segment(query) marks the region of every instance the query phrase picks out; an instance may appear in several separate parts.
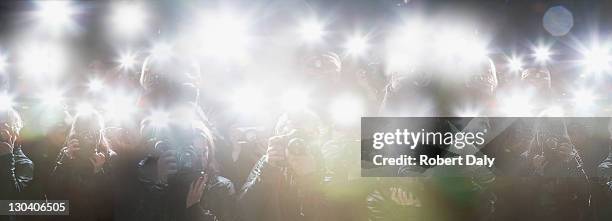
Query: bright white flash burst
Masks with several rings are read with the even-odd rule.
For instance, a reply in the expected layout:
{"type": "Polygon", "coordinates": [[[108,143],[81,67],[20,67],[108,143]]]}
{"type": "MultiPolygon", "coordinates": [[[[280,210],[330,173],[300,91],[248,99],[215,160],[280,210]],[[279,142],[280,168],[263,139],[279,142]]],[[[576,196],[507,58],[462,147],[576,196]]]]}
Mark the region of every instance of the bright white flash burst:
{"type": "Polygon", "coordinates": [[[307,92],[305,91],[299,90],[295,89],[297,90],[292,90],[288,92],[283,96],[282,103],[283,108],[287,109],[288,110],[298,110],[302,109],[307,108],[310,100],[307,92]]]}
{"type": "Polygon", "coordinates": [[[24,74],[41,76],[39,75],[54,75],[58,74],[63,71],[66,66],[66,59],[64,51],[56,45],[48,44],[31,44],[21,49],[20,52],[18,64],[20,68],[24,74]]]}
{"type": "Polygon", "coordinates": [[[163,42],[157,42],[159,43],[154,44],[151,50],[150,51],[150,55],[154,58],[158,60],[163,60],[168,58],[172,56],[172,47],[170,44],[163,42]]]}
{"type": "Polygon", "coordinates": [[[60,27],[67,24],[71,22],[71,17],[75,12],[71,5],[70,6],[70,1],[42,1],[38,3],[39,8],[36,14],[42,23],[49,26],[54,27],[60,27]]]}
{"type": "Polygon", "coordinates": [[[5,93],[1,94],[0,95],[0,109],[4,110],[12,108],[15,105],[13,96],[5,93]]]}
{"type": "Polygon", "coordinates": [[[83,102],[84,103],[79,103],[76,107],[76,113],[79,114],[90,114],[95,112],[94,106],[89,103],[83,102]]]}
{"type": "Polygon", "coordinates": [[[117,6],[112,17],[112,22],[113,26],[117,31],[119,33],[129,35],[136,33],[144,28],[144,23],[146,16],[144,10],[138,4],[132,4],[127,3],[117,6]]]}
{"type": "Polygon", "coordinates": [[[305,41],[311,42],[321,40],[325,33],[323,25],[316,21],[310,21],[302,24],[299,32],[302,37],[305,41]]]}
{"type": "Polygon", "coordinates": [[[587,66],[588,72],[596,72],[594,73],[605,71],[609,69],[609,64],[612,59],[612,58],[609,53],[609,49],[607,48],[602,47],[598,47],[589,51],[585,54],[584,63],[587,66]]]}
{"type": "Polygon", "coordinates": [[[101,91],[103,88],[104,90],[104,84],[100,79],[92,78],[88,83],[88,87],[90,91],[94,92],[101,91]]]}
{"type": "Polygon", "coordinates": [[[500,102],[500,112],[508,116],[530,116],[532,113],[533,107],[531,103],[531,94],[524,92],[518,92],[505,96],[500,96],[501,101],[500,102]]]}
{"type": "Polygon", "coordinates": [[[573,101],[576,106],[580,108],[590,107],[590,106],[594,105],[597,98],[595,94],[592,90],[586,89],[578,89],[580,90],[576,90],[573,94],[573,101]]]}
{"type": "Polygon", "coordinates": [[[160,128],[168,126],[168,125],[170,122],[170,115],[168,112],[162,111],[153,111],[149,117],[151,125],[155,128],[160,128]]]}
{"type": "Polygon", "coordinates": [[[49,89],[39,95],[39,98],[44,106],[51,107],[55,107],[60,106],[62,105],[64,100],[63,93],[61,90],[57,89],[49,89]]]}
{"type": "Polygon", "coordinates": [[[488,57],[489,51],[487,48],[487,44],[482,40],[474,36],[468,36],[465,41],[465,42],[461,44],[464,45],[460,51],[461,52],[459,52],[463,60],[467,60],[469,62],[477,63],[487,59],[488,57]]]}
{"type": "Polygon", "coordinates": [[[121,55],[118,61],[120,65],[121,68],[129,70],[130,69],[134,68],[134,67],[136,63],[136,56],[131,53],[126,53],[122,55],[121,55]]]}
{"type": "Polygon", "coordinates": [[[523,66],[523,63],[521,59],[519,58],[511,58],[510,60],[509,58],[508,64],[509,68],[513,71],[518,71],[522,70],[523,66]]]}
{"type": "Polygon", "coordinates": [[[131,119],[133,114],[137,112],[136,103],[136,98],[127,94],[119,93],[115,93],[107,96],[104,104],[103,105],[104,113],[106,118],[113,121],[123,121],[131,119]]]}
{"type": "Polygon", "coordinates": [[[343,125],[352,125],[360,121],[360,119],[365,113],[365,109],[364,105],[362,101],[356,97],[346,95],[348,96],[343,96],[338,98],[332,103],[330,112],[332,117],[336,123],[343,125]]]}
{"type": "Polygon", "coordinates": [[[349,55],[353,55],[357,56],[361,55],[366,51],[368,47],[368,43],[366,38],[362,36],[355,36],[347,40],[345,47],[346,51],[349,55]]]}
{"type": "Polygon", "coordinates": [[[551,53],[549,49],[549,48],[540,46],[542,47],[535,48],[533,56],[535,57],[536,61],[541,62],[546,62],[550,60],[551,53]]]}
{"type": "Polygon", "coordinates": [[[237,90],[233,95],[232,100],[234,111],[241,113],[256,113],[260,111],[263,107],[263,103],[264,99],[263,95],[259,89],[252,87],[245,87],[237,90]]]}
{"type": "Polygon", "coordinates": [[[214,16],[205,16],[202,20],[199,30],[198,38],[194,40],[200,43],[202,53],[205,55],[223,59],[239,59],[244,57],[249,45],[251,38],[248,32],[249,27],[246,19],[236,15],[230,14],[221,14],[214,16]]]}

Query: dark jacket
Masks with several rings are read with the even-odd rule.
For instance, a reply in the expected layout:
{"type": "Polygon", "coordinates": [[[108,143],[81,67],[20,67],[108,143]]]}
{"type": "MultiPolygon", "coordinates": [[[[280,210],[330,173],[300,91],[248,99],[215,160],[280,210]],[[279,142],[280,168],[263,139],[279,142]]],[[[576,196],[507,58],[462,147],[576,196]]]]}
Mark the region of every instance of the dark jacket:
{"type": "Polygon", "coordinates": [[[324,215],[322,208],[324,208],[321,188],[322,186],[322,180],[319,175],[314,175],[307,177],[300,181],[296,180],[287,169],[272,166],[268,163],[265,155],[258,161],[241,190],[238,201],[239,220],[283,221],[288,220],[321,220],[324,215]]]}
{"type": "Polygon", "coordinates": [[[198,176],[192,175],[177,175],[169,178],[168,184],[160,184],[155,182],[157,174],[157,158],[153,157],[148,157],[139,163],[139,179],[144,189],[136,214],[137,220],[158,221],[190,220],[197,221],[222,220],[220,221],[234,220],[233,210],[235,201],[234,197],[235,191],[231,181],[221,176],[215,175],[209,175],[207,183],[200,203],[189,208],[185,208],[187,195],[191,184],[198,176]]]}
{"type": "Polygon", "coordinates": [[[69,200],[69,210],[70,214],[68,217],[62,216],[55,217],[59,220],[98,220],[113,220],[113,191],[112,187],[113,179],[111,172],[113,156],[109,155],[103,168],[98,173],[94,173],[93,168],[88,159],[70,159],[64,156],[65,153],[62,151],[51,173],[48,193],[47,194],[48,199],[57,200],[69,200]]]}
{"type": "Polygon", "coordinates": [[[33,170],[34,166],[32,162],[22,151],[20,147],[16,147],[13,151],[13,153],[0,156],[0,199],[4,200],[13,199],[20,199],[20,193],[29,185],[33,178],[33,170]]]}

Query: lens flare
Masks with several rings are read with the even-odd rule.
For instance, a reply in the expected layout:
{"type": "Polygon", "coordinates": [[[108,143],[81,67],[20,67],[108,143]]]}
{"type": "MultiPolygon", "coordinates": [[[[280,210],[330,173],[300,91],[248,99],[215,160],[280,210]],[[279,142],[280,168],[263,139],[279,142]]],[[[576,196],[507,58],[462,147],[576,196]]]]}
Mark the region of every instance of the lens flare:
{"type": "Polygon", "coordinates": [[[612,59],[610,55],[609,49],[605,47],[596,47],[592,49],[585,53],[585,56],[583,62],[586,66],[587,70],[587,72],[594,73],[599,73],[605,71],[609,69],[610,62],[612,59]]]}
{"type": "Polygon", "coordinates": [[[519,58],[515,57],[508,60],[508,67],[509,67],[511,71],[513,71],[517,72],[522,70],[523,68],[523,61],[519,58]]]}
{"type": "Polygon", "coordinates": [[[551,52],[549,48],[547,47],[541,46],[534,49],[533,55],[536,61],[541,62],[546,62],[550,60],[551,52]]]}
{"type": "Polygon", "coordinates": [[[156,110],[157,111],[153,111],[150,115],[149,118],[151,125],[155,128],[161,128],[166,127],[169,125],[170,121],[170,115],[168,112],[156,110]]]}
{"type": "Polygon", "coordinates": [[[301,26],[299,32],[303,40],[307,41],[308,42],[313,42],[318,41],[322,39],[325,33],[325,31],[323,25],[318,22],[313,20],[313,21],[304,22],[301,26]]]}
{"type": "Polygon", "coordinates": [[[49,89],[42,93],[38,96],[40,100],[45,107],[58,107],[62,106],[65,99],[62,91],[58,89],[52,88],[53,89],[49,89]]]}
{"type": "Polygon", "coordinates": [[[70,23],[75,11],[69,1],[42,1],[38,3],[38,11],[35,13],[44,26],[55,28],[62,27],[70,23]]]}
{"type": "Polygon", "coordinates": [[[347,41],[344,46],[347,54],[355,56],[359,56],[364,54],[368,48],[369,47],[368,42],[366,37],[362,36],[354,36],[347,40],[347,41]]]}
{"type": "Polygon", "coordinates": [[[246,114],[253,114],[258,113],[262,110],[264,102],[264,97],[262,93],[259,89],[249,86],[245,86],[247,87],[240,88],[235,92],[232,98],[232,105],[235,112],[246,114]]]}
{"type": "Polygon", "coordinates": [[[199,32],[196,39],[192,39],[200,45],[200,53],[205,56],[209,56],[224,60],[231,59],[243,59],[246,55],[252,38],[249,33],[248,19],[233,13],[215,13],[213,14],[208,14],[202,18],[199,27],[199,32]]]}
{"type": "Polygon", "coordinates": [[[573,95],[573,103],[578,107],[584,108],[585,107],[590,107],[594,105],[597,98],[597,97],[593,91],[589,89],[583,88],[584,89],[579,89],[574,92],[573,95]]]}
{"type": "Polygon", "coordinates": [[[103,90],[105,87],[104,82],[103,84],[102,80],[96,78],[92,78],[88,83],[88,89],[92,92],[97,92],[103,90]]]}
{"type": "Polygon", "coordinates": [[[116,29],[116,32],[125,35],[132,35],[144,29],[144,25],[146,17],[146,15],[144,11],[140,5],[124,3],[125,4],[118,5],[114,10],[111,21],[114,29],[116,29]]]}
{"type": "Polygon", "coordinates": [[[344,125],[353,125],[360,122],[361,117],[363,117],[365,113],[365,108],[362,100],[354,96],[345,95],[335,99],[332,103],[330,111],[332,117],[337,124],[344,125]]]}
{"type": "Polygon", "coordinates": [[[298,110],[307,108],[310,101],[310,99],[307,92],[302,90],[296,89],[295,89],[288,92],[283,96],[282,101],[282,107],[288,110],[298,110]]]}
{"type": "Polygon", "coordinates": [[[126,93],[112,93],[106,97],[105,102],[102,107],[104,111],[104,116],[109,120],[115,122],[123,122],[128,120],[133,119],[133,114],[137,113],[136,103],[137,105],[136,97],[126,93]]]}
{"type": "Polygon", "coordinates": [[[14,96],[9,94],[3,93],[1,94],[0,95],[0,110],[4,110],[12,108],[15,106],[14,96]]]}
{"type": "Polygon", "coordinates": [[[124,54],[119,57],[118,62],[120,66],[120,68],[127,70],[130,70],[134,68],[136,64],[136,56],[133,54],[128,52],[124,54]]]}
{"type": "Polygon", "coordinates": [[[84,114],[82,115],[90,114],[96,112],[96,110],[92,104],[86,102],[82,102],[77,105],[75,110],[78,115],[84,114]]]}

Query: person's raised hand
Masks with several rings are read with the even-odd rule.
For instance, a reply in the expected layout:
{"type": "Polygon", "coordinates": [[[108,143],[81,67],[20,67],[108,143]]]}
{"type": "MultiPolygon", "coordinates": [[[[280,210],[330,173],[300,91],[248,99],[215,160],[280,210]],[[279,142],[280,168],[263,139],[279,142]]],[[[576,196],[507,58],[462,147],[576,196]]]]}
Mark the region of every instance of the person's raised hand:
{"type": "Polygon", "coordinates": [[[100,153],[94,153],[96,154],[89,159],[94,169],[94,173],[97,173],[101,171],[105,162],[106,162],[106,157],[104,154],[100,153]]]}
{"type": "Polygon", "coordinates": [[[186,201],[186,208],[189,208],[198,203],[201,201],[202,195],[204,191],[206,186],[207,180],[206,176],[201,176],[194,180],[190,186],[186,201]]]}
{"type": "Polygon", "coordinates": [[[67,145],[64,149],[66,156],[67,156],[71,159],[75,159],[76,155],[76,153],[80,150],[79,143],[78,139],[71,139],[67,144],[67,145]]]}

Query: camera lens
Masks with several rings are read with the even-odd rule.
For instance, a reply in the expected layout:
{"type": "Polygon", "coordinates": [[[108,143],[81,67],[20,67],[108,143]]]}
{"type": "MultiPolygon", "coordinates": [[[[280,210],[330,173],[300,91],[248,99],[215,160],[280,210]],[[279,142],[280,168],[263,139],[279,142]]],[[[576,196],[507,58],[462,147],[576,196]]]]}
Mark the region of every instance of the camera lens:
{"type": "Polygon", "coordinates": [[[304,139],[298,138],[294,138],[289,140],[288,145],[287,147],[290,153],[294,155],[305,155],[306,153],[306,143],[304,139]]]}

